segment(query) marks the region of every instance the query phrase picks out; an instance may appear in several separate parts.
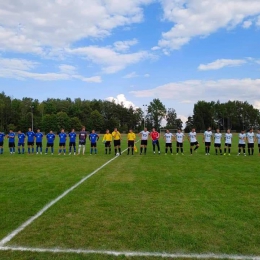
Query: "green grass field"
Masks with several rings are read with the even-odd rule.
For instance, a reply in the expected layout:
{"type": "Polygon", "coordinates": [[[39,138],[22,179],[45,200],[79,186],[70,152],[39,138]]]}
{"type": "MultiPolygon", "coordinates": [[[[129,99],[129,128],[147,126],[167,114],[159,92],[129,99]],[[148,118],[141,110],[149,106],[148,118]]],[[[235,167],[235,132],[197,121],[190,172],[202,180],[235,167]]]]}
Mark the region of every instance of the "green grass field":
{"type": "MultiPolygon", "coordinates": [[[[258,150],[254,156],[237,156],[237,139],[234,139],[231,156],[215,156],[212,147],[210,156],[205,156],[203,144],[193,156],[189,156],[189,148],[186,140],[184,149],[185,155],[175,155],[175,143],[174,147],[174,155],[164,155],[164,145],[161,139],[161,155],[153,154],[149,144],[147,156],[122,154],[58,202],[5,245],[11,247],[101,250],[173,253],[196,254],[213,253],[217,254],[260,255],[260,188],[260,178],[258,150]]],[[[6,236],[40,210],[49,202],[109,160],[115,155],[105,155],[102,142],[98,143],[98,155],[89,156],[89,144],[87,144],[86,156],[57,156],[57,146],[54,155],[10,155],[5,142],[5,154],[0,156],[1,167],[0,174],[0,240],[6,236]]],[[[0,259],[115,259],[115,256],[96,254],[23,252],[0,251],[0,259]]],[[[159,257],[142,257],[131,257],[131,259],[162,259],[159,257]]],[[[124,255],[116,259],[127,259],[124,255]]],[[[126,139],[122,147],[126,149],[126,139]]]]}

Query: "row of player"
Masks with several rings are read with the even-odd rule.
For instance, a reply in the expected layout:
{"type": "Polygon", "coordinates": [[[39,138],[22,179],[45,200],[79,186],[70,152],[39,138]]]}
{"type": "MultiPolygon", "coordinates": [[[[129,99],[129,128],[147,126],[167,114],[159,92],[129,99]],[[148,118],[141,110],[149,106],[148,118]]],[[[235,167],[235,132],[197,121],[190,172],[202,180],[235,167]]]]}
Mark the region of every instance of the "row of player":
{"type": "MultiPolygon", "coordinates": [[[[215,154],[222,154],[221,144],[223,137],[225,141],[224,155],[229,154],[230,156],[233,136],[229,128],[223,136],[219,129],[213,134],[210,127],[204,132],[203,143],[205,143],[205,154],[209,156],[210,152],[211,142],[214,141],[215,154]]],[[[34,145],[36,141],[36,153],[42,154],[43,144],[42,146],[44,136],[39,128],[35,134],[30,127],[25,135],[19,130],[17,134],[18,140],[18,153],[25,153],[25,139],[27,138],[28,153],[34,153],[34,145]]],[[[247,134],[244,130],[239,134],[238,151],[238,156],[242,151],[245,156],[246,154],[246,143],[248,150],[248,155],[254,155],[254,144],[257,140],[260,155],[260,129],[256,135],[251,128],[247,134]]],[[[165,154],[169,152],[173,155],[172,142],[176,140],[176,153],[178,156],[179,152],[183,155],[183,144],[185,140],[185,134],[179,129],[176,134],[172,134],[167,130],[163,137],[165,142],[165,154]]],[[[160,139],[160,135],[154,127],[150,133],[146,128],[139,133],[141,141],[140,150],[140,154],[146,154],[148,141],[150,138],[152,141],[154,155],[155,153],[156,146],[159,154],[161,153],[159,139],[160,139]]],[[[111,154],[111,144],[114,140],[114,147],[115,155],[121,155],[121,140],[122,140],[120,132],[115,128],[111,134],[108,129],[103,137],[103,142],[105,145],[105,154],[111,154]]],[[[76,154],[76,141],[77,135],[74,129],[68,134],[63,129],[61,131],[58,135],[59,139],[59,156],[62,152],[66,155],[66,143],[68,137],[69,139],[69,154],[73,153],[76,154]]],[[[9,134],[0,133],[0,154],[3,154],[3,146],[5,137],[9,139],[9,149],[11,154],[15,153],[15,141],[16,135],[11,129],[9,134]]],[[[197,134],[194,127],[187,137],[190,144],[190,155],[199,148],[199,143],[197,139],[197,134]]],[[[97,143],[99,139],[99,135],[93,129],[88,137],[90,144],[90,154],[97,154],[97,143]]],[[[85,154],[85,148],[87,137],[87,133],[84,126],[79,133],[78,155],[79,153],[85,154]]],[[[136,136],[131,129],[127,135],[128,149],[128,156],[130,153],[134,154],[136,136]]],[[[49,147],[51,149],[51,153],[54,154],[54,143],[56,135],[51,130],[46,136],[46,140],[47,140],[45,152],[47,155],[49,147]]]]}

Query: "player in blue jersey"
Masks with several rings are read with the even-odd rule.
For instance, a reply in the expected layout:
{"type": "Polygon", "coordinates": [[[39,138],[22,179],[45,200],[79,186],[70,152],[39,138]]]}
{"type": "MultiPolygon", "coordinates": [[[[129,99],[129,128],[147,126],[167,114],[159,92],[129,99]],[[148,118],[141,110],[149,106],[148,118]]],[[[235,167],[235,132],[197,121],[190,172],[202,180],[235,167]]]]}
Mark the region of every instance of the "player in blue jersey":
{"type": "Polygon", "coordinates": [[[78,155],[80,155],[81,149],[82,146],[82,153],[84,156],[85,152],[85,143],[86,145],[87,131],[86,133],[85,128],[83,125],[82,129],[79,134],[79,142],[78,155]]]}
{"type": "Polygon", "coordinates": [[[77,136],[74,129],[73,128],[69,134],[69,155],[71,155],[72,147],[73,145],[74,151],[74,156],[76,153],[76,138],[77,136]]]}
{"type": "Polygon", "coordinates": [[[46,136],[47,141],[47,145],[45,153],[46,154],[48,153],[48,149],[50,146],[51,150],[51,154],[53,155],[54,151],[53,145],[54,147],[55,134],[52,132],[54,131],[50,131],[46,136]]]}
{"type": "Polygon", "coordinates": [[[39,153],[39,149],[40,147],[40,154],[42,154],[42,143],[43,135],[40,130],[41,129],[37,129],[37,132],[35,133],[36,143],[36,154],[37,154],[39,153]]]}
{"type": "Polygon", "coordinates": [[[9,139],[9,146],[10,154],[16,153],[15,152],[15,134],[12,129],[11,131],[10,129],[8,136],[7,134],[7,138],[9,139]]]}
{"type": "Polygon", "coordinates": [[[26,135],[20,131],[18,131],[18,154],[21,154],[21,146],[22,148],[22,153],[23,155],[25,151],[24,147],[25,143],[26,135]]]}
{"type": "Polygon", "coordinates": [[[63,148],[63,152],[65,156],[66,154],[66,143],[67,135],[64,131],[64,129],[61,129],[61,131],[59,135],[60,140],[59,141],[59,154],[57,155],[60,155],[62,151],[63,148]]]}
{"type": "Polygon", "coordinates": [[[96,155],[97,153],[97,142],[99,139],[99,135],[95,133],[95,130],[92,130],[92,132],[89,136],[89,139],[91,143],[91,147],[90,154],[91,156],[93,152],[93,150],[96,155]]]}
{"type": "Polygon", "coordinates": [[[28,151],[29,155],[31,153],[31,149],[32,149],[32,153],[34,153],[34,145],[35,133],[31,130],[33,129],[29,128],[27,134],[26,132],[27,139],[27,143],[28,151]]]}
{"type": "Polygon", "coordinates": [[[4,149],[3,151],[4,140],[5,134],[2,132],[0,132],[0,154],[3,154],[4,149]]]}

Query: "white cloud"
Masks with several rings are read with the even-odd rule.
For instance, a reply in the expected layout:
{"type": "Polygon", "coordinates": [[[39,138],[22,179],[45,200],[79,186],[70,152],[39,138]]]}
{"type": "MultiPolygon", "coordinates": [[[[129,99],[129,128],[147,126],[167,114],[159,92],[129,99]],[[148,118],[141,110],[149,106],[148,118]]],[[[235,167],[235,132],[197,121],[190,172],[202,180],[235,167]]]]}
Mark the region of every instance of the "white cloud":
{"type": "Polygon", "coordinates": [[[128,78],[126,79],[130,78],[134,78],[139,76],[135,73],[137,72],[133,72],[131,73],[130,73],[124,76],[123,78],[128,78]]]}
{"type": "Polygon", "coordinates": [[[148,73],[144,75],[145,78],[149,78],[150,77],[150,73],[149,75],[148,73]]]}
{"type": "Polygon", "coordinates": [[[252,24],[253,24],[251,20],[246,20],[248,21],[244,21],[242,25],[243,28],[246,29],[250,28],[252,24]]]}
{"type": "Polygon", "coordinates": [[[123,52],[128,51],[130,47],[137,44],[138,43],[137,39],[132,39],[134,40],[124,41],[118,41],[113,44],[114,46],[115,51],[123,52]]]}
{"type": "Polygon", "coordinates": [[[164,13],[164,19],[174,24],[172,28],[169,31],[162,34],[162,38],[157,45],[163,49],[170,50],[178,49],[189,42],[192,38],[200,36],[207,36],[222,28],[230,29],[235,27],[244,21],[247,17],[253,17],[260,14],[260,0],[210,0],[212,1],[204,0],[182,0],[178,1],[166,0],[160,0],[164,13]]]}
{"type": "Polygon", "coordinates": [[[256,22],[256,26],[260,27],[260,17],[259,15],[256,22]]]}
{"type": "Polygon", "coordinates": [[[217,70],[226,67],[230,67],[239,66],[247,62],[244,60],[239,60],[233,59],[235,60],[229,59],[219,59],[215,61],[207,64],[200,64],[198,68],[200,70],[217,70]]]}
{"type": "Polygon", "coordinates": [[[70,65],[63,64],[59,66],[60,72],[56,73],[51,72],[47,73],[40,73],[34,71],[39,63],[27,60],[21,59],[10,59],[0,58],[0,78],[11,78],[21,80],[30,79],[46,81],[64,80],[77,79],[87,82],[99,83],[102,81],[100,76],[96,76],[87,78],[82,76],[78,74],[75,67],[70,65]]]}
{"type": "Polygon", "coordinates": [[[191,103],[196,103],[198,100],[215,101],[219,100],[224,102],[230,100],[236,100],[247,101],[253,104],[256,101],[260,101],[260,79],[254,79],[247,78],[243,79],[223,79],[212,81],[195,80],[191,80],[179,82],[174,82],[170,83],[150,89],[137,91],[129,92],[138,98],[159,98],[163,100],[171,100],[171,102],[186,103],[187,99],[191,103]]]}
{"type": "Polygon", "coordinates": [[[47,52],[55,48],[64,48],[79,40],[86,38],[102,38],[110,35],[112,30],[120,26],[128,26],[134,23],[140,23],[143,19],[143,11],[142,6],[150,3],[153,0],[87,0],[83,1],[61,0],[52,1],[54,0],[39,1],[29,0],[25,1],[19,0],[14,0],[10,1],[1,1],[0,6],[0,50],[4,51],[8,50],[20,52],[31,52],[43,55],[46,51],[46,47],[50,48],[47,52]]]}
{"type": "Polygon", "coordinates": [[[104,100],[106,100],[111,102],[115,102],[117,104],[122,104],[127,108],[131,107],[132,106],[133,108],[137,108],[134,104],[133,102],[127,100],[124,94],[120,94],[118,95],[116,96],[118,97],[109,97],[104,100]]]}
{"type": "Polygon", "coordinates": [[[86,58],[93,62],[93,63],[100,64],[102,67],[103,72],[110,74],[117,72],[124,69],[126,67],[133,64],[140,62],[140,61],[146,59],[154,57],[145,51],[141,51],[133,53],[123,53],[117,52],[110,47],[87,46],[89,47],[76,48],[74,49],[65,49],[68,54],[78,55],[82,58],[86,58]]]}

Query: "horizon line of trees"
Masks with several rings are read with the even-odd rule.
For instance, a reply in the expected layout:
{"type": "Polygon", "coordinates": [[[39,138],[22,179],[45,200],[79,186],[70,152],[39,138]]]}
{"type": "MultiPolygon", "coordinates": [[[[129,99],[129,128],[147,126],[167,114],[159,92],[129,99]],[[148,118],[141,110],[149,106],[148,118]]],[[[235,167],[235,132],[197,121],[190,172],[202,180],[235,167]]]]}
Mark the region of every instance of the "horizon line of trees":
{"type": "MultiPolygon", "coordinates": [[[[25,131],[32,125],[32,116],[34,129],[40,129],[45,132],[53,131],[58,132],[63,128],[70,131],[73,127],[77,132],[84,125],[87,131],[94,129],[103,133],[107,129],[113,130],[116,126],[120,131],[125,132],[131,128],[135,131],[141,131],[145,126],[149,129],[155,127],[158,131],[161,127],[162,121],[166,121],[166,126],[162,128],[174,129],[183,128],[183,121],[178,117],[175,108],[170,108],[166,109],[165,105],[158,99],[153,99],[148,105],[144,105],[145,111],[141,108],[125,107],[123,103],[119,104],[104,100],[83,100],[79,98],[71,99],[72,98],[60,99],[49,98],[41,102],[37,99],[26,97],[19,99],[14,99],[3,92],[0,95],[0,131],[18,130],[25,131]]],[[[189,132],[194,126],[198,132],[204,130],[210,126],[214,129],[219,128],[222,130],[230,129],[237,130],[247,129],[251,127],[256,128],[260,127],[260,112],[247,102],[237,101],[229,101],[225,103],[215,102],[198,101],[194,106],[193,115],[189,117],[186,123],[185,132],[189,132]]]]}

